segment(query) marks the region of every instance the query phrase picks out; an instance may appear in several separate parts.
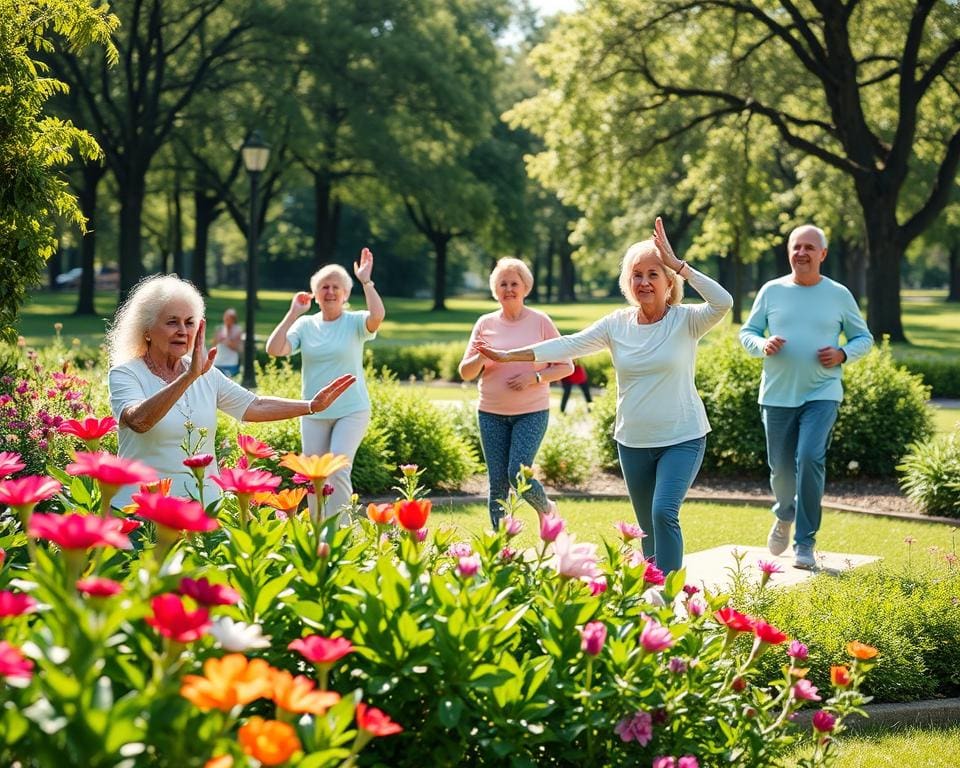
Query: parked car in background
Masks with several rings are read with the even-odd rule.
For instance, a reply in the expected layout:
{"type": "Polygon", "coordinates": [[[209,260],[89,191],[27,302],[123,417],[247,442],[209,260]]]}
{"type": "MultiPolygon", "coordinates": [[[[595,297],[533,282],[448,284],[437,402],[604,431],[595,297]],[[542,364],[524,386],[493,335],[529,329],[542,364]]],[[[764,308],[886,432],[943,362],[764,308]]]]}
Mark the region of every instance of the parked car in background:
{"type": "MultiPolygon", "coordinates": [[[[119,289],[119,271],[115,266],[108,265],[100,268],[95,275],[95,290],[106,291],[114,291],[119,289]]],[[[83,270],[79,266],[62,273],[55,278],[56,287],[60,289],[79,288],[83,270]]]]}

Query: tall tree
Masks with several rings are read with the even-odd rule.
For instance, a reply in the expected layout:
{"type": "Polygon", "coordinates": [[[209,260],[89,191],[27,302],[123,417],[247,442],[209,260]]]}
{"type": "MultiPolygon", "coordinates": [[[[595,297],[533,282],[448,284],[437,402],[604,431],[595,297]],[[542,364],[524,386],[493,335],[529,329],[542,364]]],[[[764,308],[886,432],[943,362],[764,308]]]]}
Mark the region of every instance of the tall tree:
{"type": "MultiPolygon", "coordinates": [[[[730,0],[626,0],[619,2],[589,1],[579,19],[567,19],[538,55],[551,86],[538,97],[557,109],[571,90],[597,89],[597,99],[606,98],[609,115],[625,117],[608,123],[610,142],[630,147],[638,155],[691,133],[705,131],[736,116],[754,114],[773,125],[783,143],[833,168],[850,180],[863,222],[868,256],[868,318],[872,332],[903,341],[898,275],[905,248],[930,225],[948,201],[960,161],[960,129],[954,117],[960,112],[960,17],[955,3],[930,0],[825,0],[813,2],[730,0]],[[936,170],[918,205],[906,207],[905,191],[918,183],[916,163],[919,153],[933,159],[936,170]]],[[[562,139],[547,138],[552,150],[586,157],[604,147],[572,143],[569,130],[562,139]]],[[[573,112],[567,121],[574,131],[580,116],[573,112]]]]}
{"type": "Polygon", "coordinates": [[[109,37],[118,21],[105,7],[94,8],[85,0],[0,0],[0,271],[4,276],[0,290],[0,335],[8,340],[15,337],[14,321],[28,289],[41,281],[46,260],[55,252],[57,243],[55,225],[58,215],[82,229],[85,221],[76,199],[71,195],[62,169],[72,160],[74,152],[90,162],[99,157],[99,149],[90,135],[72,124],[47,115],[49,97],[66,89],[64,82],[44,76],[45,66],[37,59],[60,45],[75,51],[96,43],[99,56],[109,62],[117,58],[109,37]]]}

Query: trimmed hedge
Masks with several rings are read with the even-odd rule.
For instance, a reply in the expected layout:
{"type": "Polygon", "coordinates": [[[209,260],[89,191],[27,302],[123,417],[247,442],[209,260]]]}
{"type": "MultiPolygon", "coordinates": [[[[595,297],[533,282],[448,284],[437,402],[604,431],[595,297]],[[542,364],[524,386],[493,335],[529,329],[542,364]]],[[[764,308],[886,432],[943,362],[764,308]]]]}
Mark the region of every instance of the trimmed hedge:
{"type": "Polygon", "coordinates": [[[897,355],[897,361],[911,372],[922,376],[924,383],[931,388],[931,396],[943,398],[960,398],[960,361],[920,357],[908,354],[904,355],[897,355]]]}

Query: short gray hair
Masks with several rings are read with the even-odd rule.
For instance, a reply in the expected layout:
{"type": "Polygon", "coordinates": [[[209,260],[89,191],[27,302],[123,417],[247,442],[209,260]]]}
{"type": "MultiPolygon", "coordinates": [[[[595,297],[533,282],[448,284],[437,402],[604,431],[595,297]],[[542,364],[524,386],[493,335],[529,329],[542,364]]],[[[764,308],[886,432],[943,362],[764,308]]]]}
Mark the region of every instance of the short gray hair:
{"type": "Polygon", "coordinates": [[[490,275],[489,284],[493,298],[497,299],[496,286],[504,272],[516,272],[524,286],[525,290],[524,296],[529,295],[532,290],[534,283],[534,278],[532,273],[528,266],[521,260],[513,257],[504,257],[499,259],[490,275]]]}
{"type": "Polygon", "coordinates": [[[145,277],[133,287],[127,298],[117,310],[105,338],[110,366],[115,366],[143,356],[147,350],[146,332],[153,326],[164,309],[171,301],[182,300],[190,305],[198,322],[204,317],[204,300],[193,284],[174,275],[158,275],[145,277]]]}
{"type": "Polygon", "coordinates": [[[792,230],[788,237],[787,247],[790,248],[795,237],[800,230],[811,230],[817,235],[821,243],[821,248],[825,251],[828,247],[828,239],[823,229],[811,224],[805,224],[797,227],[792,230]]]}
{"type": "Polygon", "coordinates": [[[311,293],[316,295],[318,287],[326,280],[331,277],[335,277],[336,281],[341,285],[347,295],[351,292],[353,285],[353,281],[346,269],[338,264],[329,264],[322,267],[311,276],[310,283],[311,293]]]}
{"type": "Polygon", "coordinates": [[[632,288],[632,275],[634,267],[641,259],[653,256],[659,260],[666,276],[672,285],[666,301],[668,305],[678,304],[682,303],[684,279],[661,262],[659,251],[652,239],[633,243],[627,250],[622,261],[619,284],[622,293],[628,302],[634,306],[640,306],[632,288]]]}

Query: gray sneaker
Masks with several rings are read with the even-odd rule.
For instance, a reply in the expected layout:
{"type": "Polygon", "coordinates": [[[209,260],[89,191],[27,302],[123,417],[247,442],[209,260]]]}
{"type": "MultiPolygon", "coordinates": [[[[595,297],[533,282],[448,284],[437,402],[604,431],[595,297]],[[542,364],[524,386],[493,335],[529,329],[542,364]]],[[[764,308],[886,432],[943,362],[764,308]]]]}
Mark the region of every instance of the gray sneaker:
{"type": "Polygon", "coordinates": [[[787,548],[789,544],[792,524],[788,521],[783,521],[776,518],[768,536],[767,545],[771,554],[777,556],[781,555],[787,548]]]}
{"type": "Polygon", "coordinates": [[[809,570],[816,570],[817,566],[813,548],[811,547],[795,547],[794,568],[809,570]]]}

